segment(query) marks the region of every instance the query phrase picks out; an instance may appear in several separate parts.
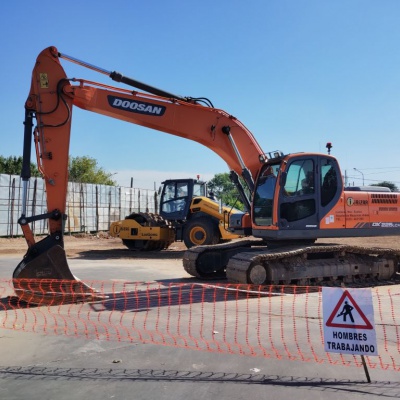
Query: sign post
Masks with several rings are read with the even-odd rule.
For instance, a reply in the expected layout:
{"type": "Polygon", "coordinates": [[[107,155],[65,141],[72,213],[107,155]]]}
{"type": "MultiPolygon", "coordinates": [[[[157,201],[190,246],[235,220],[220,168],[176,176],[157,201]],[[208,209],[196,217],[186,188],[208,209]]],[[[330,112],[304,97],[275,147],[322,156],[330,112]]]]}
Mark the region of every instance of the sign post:
{"type": "Polygon", "coordinates": [[[373,356],[378,354],[374,321],[374,316],[371,289],[357,289],[329,288],[323,287],[322,292],[324,332],[325,351],[346,354],[360,355],[367,379],[370,383],[370,379],[364,355],[373,356]]]}

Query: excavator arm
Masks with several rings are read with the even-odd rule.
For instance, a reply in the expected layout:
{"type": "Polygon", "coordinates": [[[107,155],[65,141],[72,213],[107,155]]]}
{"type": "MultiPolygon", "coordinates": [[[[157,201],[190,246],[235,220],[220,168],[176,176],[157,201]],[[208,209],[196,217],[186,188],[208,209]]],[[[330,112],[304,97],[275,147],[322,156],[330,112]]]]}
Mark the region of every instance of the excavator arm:
{"type": "MultiPolygon", "coordinates": [[[[100,114],[195,141],[214,151],[226,162],[232,174],[242,175],[251,192],[254,190],[254,181],[260,167],[266,160],[266,156],[252,134],[239,120],[222,110],[214,108],[207,99],[186,98],[169,93],[124,76],[119,73],[107,71],[58,52],[55,47],[48,47],[40,53],[33,70],[30,93],[25,105],[24,162],[21,176],[23,180],[23,201],[22,214],[19,222],[28,245],[28,252],[15,270],[13,275],[16,292],[21,299],[34,303],[47,302],[46,297],[65,302],[67,298],[81,300],[96,297],[95,292],[72,275],[67,263],[63,243],[68,177],[68,163],[72,116],[74,106],[100,114]],[[47,214],[33,217],[26,216],[26,194],[30,176],[29,172],[32,132],[35,144],[38,167],[44,178],[47,195],[47,214]],[[146,93],[114,87],[82,79],[68,78],[60,62],[63,58],[109,76],[114,80],[146,91],[146,93]],[[49,236],[37,243],[29,226],[31,221],[47,218],[49,227],[49,236]],[[32,288],[31,279],[41,279],[40,288],[32,288]],[[54,287],[54,279],[72,281],[58,285],[54,287]]],[[[250,210],[250,199],[244,199],[245,204],[250,210]]]]}
{"type": "MultiPolygon", "coordinates": [[[[64,213],[65,195],[67,184],[69,146],[73,106],[107,116],[195,141],[205,146],[220,156],[227,164],[230,170],[242,176],[252,192],[256,175],[262,163],[266,160],[266,156],[252,134],[239,120],[222,110],[202,105],[207,99],[185,98],[172,94],[123,76],[116,72],[110,72],[61,54],[54,46],[42,51],[38,57],[33,73],[30,93],[25,106],[27,115],[36,117],[37,123],[34,133],[39,168],[45,178],[48,194],[49,209],[57,209],[64,213]],[[59,58],[65,58],[81,65],[107,74],[114,80],[144,89],[151,93],[145,93],[113,87],[80,79],[68,79],[59,58]]],[[[25,120],[25,148],[29,147],[29,151],[24,151],[24,159],[28,162],[30,148],[29,140],[30,131],[28,127],[33,124],[25,120]]],[[[50,226],[50,232],[60,229],[60,221],[50,226]]],[[[26,169],[22,179],[29,179],[26,169]]]]}

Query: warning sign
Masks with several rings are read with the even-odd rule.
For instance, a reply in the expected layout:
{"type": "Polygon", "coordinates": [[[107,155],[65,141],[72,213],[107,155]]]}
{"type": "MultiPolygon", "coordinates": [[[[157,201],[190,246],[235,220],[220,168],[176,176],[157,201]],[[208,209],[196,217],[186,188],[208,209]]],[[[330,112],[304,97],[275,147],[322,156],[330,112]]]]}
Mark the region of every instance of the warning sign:
{"type": "Polygon", "coordinates": [[[365,355],[378,355],[377,349],[372,298],[370,289],[323,288],[322,292],[324,331],[325,351],[330,352],[365,355]]]}

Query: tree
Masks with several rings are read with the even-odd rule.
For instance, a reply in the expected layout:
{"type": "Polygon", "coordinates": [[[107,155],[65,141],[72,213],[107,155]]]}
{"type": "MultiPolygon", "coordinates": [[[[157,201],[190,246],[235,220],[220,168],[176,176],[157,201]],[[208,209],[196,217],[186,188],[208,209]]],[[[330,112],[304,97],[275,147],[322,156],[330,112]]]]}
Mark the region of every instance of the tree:
{"type": "Polygon", "coordinates": [[[89,183],[96,184],[101,184],[115,186],[116,182],[110,178],[114,175],[105,171],[97,165],[97,161],[94,159],[87,156],[78,157],[70,157],[69,162],[69,180],[73,182],[89,183]]]}
{"type": "Polygon", "coordinates": [[[372,184],[369,186],[376,186],[387,187],[393,192],[397,192],[398,190],[397,186],[393,183],[388,181],[383,181],[376,184],[372,184]]]}
{"type": "MultiPolygon", "coordinates": [[[[13,175],[20,175],[22,168],[22,160],[23,162],[22,156],[17,157],[15,156],[3,157],[5,156],[0,156],[0,173],[4,174],[13,175]]],[[[41,177],[40,173],[36,165],[31,162],[30,167],[31,176],[36,177],[41,177]]]]}
{"type": "Polygon", "coordinates": [[[213,192],[216,197],[221,200],[223,204],[237,208],[243,210],[244,207],[242,202],[240,200],[239,194],[235,185],[231,181],[229,177],[229,173],[219,173],[214,176],[207,184],[209,192],[213,192]]]}

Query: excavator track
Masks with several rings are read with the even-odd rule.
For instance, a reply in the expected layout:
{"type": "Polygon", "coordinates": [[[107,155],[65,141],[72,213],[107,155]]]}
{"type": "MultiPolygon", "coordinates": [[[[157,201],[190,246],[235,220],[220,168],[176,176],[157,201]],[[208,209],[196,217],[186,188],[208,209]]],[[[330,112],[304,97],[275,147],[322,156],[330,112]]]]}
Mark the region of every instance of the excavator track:
{"type": "MultiPolygon", "coordinates": [[[[157,251],[161,250],[166,249],[173,243],[173,240],[146,240],[126,239],[121,240],[125,246],[130,250],[137,251],[157,251]]],[[[157,214],[151,213],[145,213],[137,212],[139,213],[134,213],[128,216],[126,219],[132,219],[144,227],[159,227],[161,228],[170,226],[170,223],[157,214]]]]}
{"type": "Polygon", "coordinates": [[[229,246],[203,246],[188,250],[184,257],[184,268],[190,275],[203,279],[219,278],[225,272],[228,282],[233,283],[258,285],[275,284],[297,285],[301,286],[306,285],[333,286],[346,284],[346,286],[366,286],[396,281],[400,260],[400,250],[356,246],[329,244],[306,246],[290,246],[271,249],[259,243],[249,241],[242,244],[238,242],[229,246]]]}
{"type": "Polygon", "coordinates": [[[186,272],[192,276],[202,279],[214,279],[226,276],[225,275],[225,269],[230,257],[240,252],[250,250],[255,241],[249,240],[239,241],[213,245],[205,245],[193,247],[189,249],[184,253],[183,260],[183,265],[186,272]]]}

